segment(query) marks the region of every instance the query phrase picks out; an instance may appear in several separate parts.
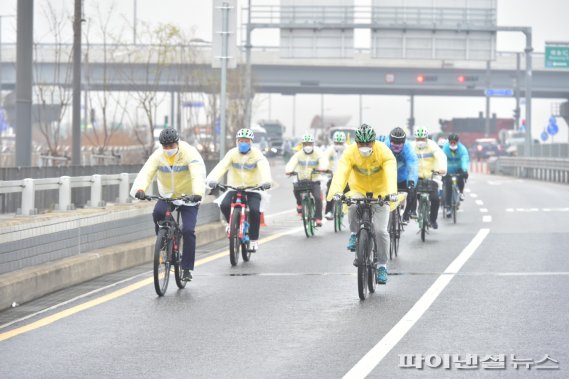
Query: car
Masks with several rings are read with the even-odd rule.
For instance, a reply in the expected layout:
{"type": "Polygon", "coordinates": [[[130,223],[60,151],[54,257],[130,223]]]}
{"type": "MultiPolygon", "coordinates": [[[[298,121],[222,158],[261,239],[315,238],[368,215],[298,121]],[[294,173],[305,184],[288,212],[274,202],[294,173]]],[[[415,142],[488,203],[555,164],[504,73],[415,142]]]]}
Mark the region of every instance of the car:
{"type": "Polygon", "coordinates": [[[485,159],[492,157],[503,155],[503,149],[496,138],[480,138],[475,140],[475,141],[470,148],[470,156],[478,160],[485,159]]]}

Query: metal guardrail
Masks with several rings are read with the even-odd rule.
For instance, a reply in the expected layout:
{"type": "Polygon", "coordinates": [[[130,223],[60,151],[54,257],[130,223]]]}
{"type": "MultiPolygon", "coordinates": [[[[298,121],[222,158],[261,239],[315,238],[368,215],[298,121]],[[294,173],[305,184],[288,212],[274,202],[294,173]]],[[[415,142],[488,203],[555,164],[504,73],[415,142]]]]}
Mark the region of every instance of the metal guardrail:
{"type": "MultiPolygon", "coordinates": [[[[21,206],[17,213],[21,215],[33,215],[38,213],[35,204],[36,191],[59,190],[59,202],[56,207],[57,210],[62,211],[71,210],[75,208],[71,201],[71,188],[77,188],[90,187],[91,193],[87,206],[92,208],[105,206],[105,201],[102,200],[103,187],[108,186],[119,186],[119,192],[118,203],[126,203],[130,202],[130,185],[136,177],[137,173],[120,173],[122,174],[81,176],[77,177],[62,176],[58,178],[48,178],[34,179],[28,178],[21,180],[0,181],[0,194],[17,193],[21,193],[21,206]]],[[[149,188],[149,193],[152,193],[152,184],[149,188]]]]}
{"type": "Polygon", "coordinates": [[[490,167],[491,173],[501,174],[514,176],[531,179],[562,183],[569,183],[569,159],[549,158],[512,157],[511,157],[500,157],[490,167]]]}

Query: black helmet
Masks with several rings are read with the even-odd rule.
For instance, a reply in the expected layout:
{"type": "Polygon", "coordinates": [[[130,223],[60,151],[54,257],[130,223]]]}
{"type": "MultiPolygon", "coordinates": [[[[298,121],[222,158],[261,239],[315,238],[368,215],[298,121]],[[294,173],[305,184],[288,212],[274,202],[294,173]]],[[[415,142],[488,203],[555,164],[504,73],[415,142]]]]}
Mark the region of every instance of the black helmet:
{"type": "Polygon", "coordinates": [[[397,144],[404,144],[406,140],[406,135],[405,131],[401,128],[399,127],[395,127],[390,133],[390,142],[397,144]]]}
{"type": "Polygon", "coordinates": [[[451,141],[458,142],[459,140],[459,136],[457,134],[453,133],[449,135],[448,139],[449,143],[451,141]]]}
{"type": "Polygon", "coordinates": [[[161,145],[168,145],[173,143],[177,143],[179,140],[179,136],[176,130],[172,128],[166,128],[161,131],[161,132],[159,136],[159,141],[161,145]]]}

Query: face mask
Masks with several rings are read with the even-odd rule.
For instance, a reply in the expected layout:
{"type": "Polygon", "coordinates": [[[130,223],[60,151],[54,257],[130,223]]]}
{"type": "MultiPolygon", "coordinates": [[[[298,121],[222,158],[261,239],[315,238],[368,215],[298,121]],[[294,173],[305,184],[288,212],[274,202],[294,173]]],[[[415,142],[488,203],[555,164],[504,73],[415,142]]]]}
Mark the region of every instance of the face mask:
{"type": "Polygon", "coordinates": [[[343,152],[344,149],[344,145],[334,145],[334,148],[337,153],[343,152]]]}
{"type": "Polygon", "coordinates": [[[427,146],[427,142],[425,141],[418,141],[417,140],[416,145],[418,149],[423,149],[427,146]]]}
{"type": "Polygon", "coordinates": [[[363,157],[369,157],[372,153],[372,148],[370,147],[362,147],[358,148],[360,153],[363,157]]]}
{"type": "Polygon", "coordinates": [[[450,150],[455,151],[458,149],[458,145],[449,145],[450,150]]]}
{"type": "Polygon", "coordinates": [[[174,156],[177,153],[178,149],[176,148],[174,149],[172,149],[164,150],[164,153],[170,157],[174,156]]]}
{"type": "Polygon", "coordinates": [[[305,146],[304,148],[303,146],[303,150],[306,154],[310,154],[312,153],[314,149],[313,146],[305,146]]]}
{"type": "Polygon", "coordinates": [[[402,151],[404,145],[402,144],[393,144],[392,142],[391,147],[391,151],[396,154],[402,151]]]}
{"type": "Polygon", "coordinates": [[[239,149],[240,153],[245,154],[249,152],[251,148],[251,145],[248,143],[240,142],[238,148],[239,146],[239,149]]]}

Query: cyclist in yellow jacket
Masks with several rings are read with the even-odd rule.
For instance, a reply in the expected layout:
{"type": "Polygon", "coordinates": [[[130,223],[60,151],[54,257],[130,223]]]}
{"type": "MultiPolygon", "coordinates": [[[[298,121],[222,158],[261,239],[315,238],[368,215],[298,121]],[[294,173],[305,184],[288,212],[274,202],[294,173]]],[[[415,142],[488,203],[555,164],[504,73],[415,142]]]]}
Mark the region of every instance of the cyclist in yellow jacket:
{"type": "MultiPolygon", "coordinates": [[[[333,144],[326,149],[323,154],[328,159],[329,169],[333,172],[336,170],[340,159],[346,147],[346,133],[342,131],[335,131],[332,138],[333,144]]],[[[334,203],[331,201],[327,201],[325,208],[325,218],[328,220],[332,220],[333,216],[332,212],[334,203]]],[[[332,180],[331,176],[327,183],[327,189],[329,191],[332,180]]],[[[349,191],[347,187],[344,191],[345,192],[349,191]]]]}
{"type": "MultiPolygon", "coordinates": [[[[355,144],[349,145],[344,152],[340,160],[338,168],[335,172],[327,197],[328,201],[341,196],[347,183],[349,185],[351,198],[364,197],[366,193],[371,192],[375,198],[389,196],[390,201],[397,201],[397,162],[391,150],[384,144],[376,140],[376,134],[373,128],[366,124],[362,124],[355,134],[355,144]]],[[[375,230],[376,243],[378,250],[378,266],[377,283],[386,284],[387,280],[387,252],[389,248],[389,241],[388,224],[390,209],[389,205],[381,206],[375,204],[373,219],[375,230]]],[[[347,248],[351,251],[355,251],[357,243],[358,222],[356,212],[356,205],[351,205],[348,214],[351,234],[347,248]]]]}
{"type": "MultiPolygon", "coordinates": [[[[270,189],[272,182],[269,162],[259,149],[252,147],[252,142],[254,138],[253,130],[244,128],[237,131],[236,138],[237,147],[231,149],[209,174],[206,180],[208,188],[215,188],[225,173],[228,172],[228,184],[234,187],[256,187],[261,186],[266,190],[270,189]]],[[[250,233],[250,243],[249,247],[251,252],[256,252],[258,249],[258,244],[260,224],[260,210],[261,196],[258,192],[248,191],[247,196],[249,211],[250,233]]],[[[229,222],[231,207],[231,202],[236,191],[228,191],[220,205],[221,210],[227,222],[229,222]]]]}
{"type": "MultiPolygon", "coordinates": [[[[298,180],[308,180],[313,181],[312,186],[312,195],[315,200],[315,223],[318,227],[322,226],[322,203],[320,183],[320,175],[314,175],[313,170],[328,170],[328,163],[326,158],[319,149],[315,148],[315,139],[312,134],[306,133],[302,138],[302,149],[294,154],[286,165],[285,170],[286,174],[289,175],[294,172],[298,172],[298,180]]],[[[301,214],[302,210],[300,191],[293,189],[297,204],[297,212],[301,214]]]]}
{"type": "MultiPolygon", "coordinates": [[[[189,202],[179,208],[182,219],[183,251],[182,262],[183,280],[188,281],[192,279],[191,272],[194,268],[196,243],[195,228],[197,219],[199,204],[205,192],[204,184],[206,171],[204,162],[197,149],[185,142],[180,140],[177,131],[171,128],[166,128],[160,133],[159,140],[161,146],[148,159],[134,181],[130,194],[138,199],[145,199],[145,192],[156,175],[159,193],[162,197],[175,198],[190,194],[189,202]]],[[[160,200],[156,203],[153,213],[156,234],[158,232],[158,221],[164,220],[168,207],[166,202],[160,200]]]]}
{"type": "MultiPolygon", "coordinates": [[[[428,188],[431,190],[429,198],[431,203],[430,216],[430,224],[433,229],[438,229],[437,219],[440,202],[438,195],[438,183],[432,180],[433,171],[445,176],[447,169],[447,158],[445,154],[436,142],[428,138],[429,134],[426,128],[418,127],[414,132],[416,139],[412,145],[418,158],[418,175],[419,181],[417,187],[428,188]]],[[[415,198],[411,209],[415,210],[417,205],[417,199],[415,198]]]]}

